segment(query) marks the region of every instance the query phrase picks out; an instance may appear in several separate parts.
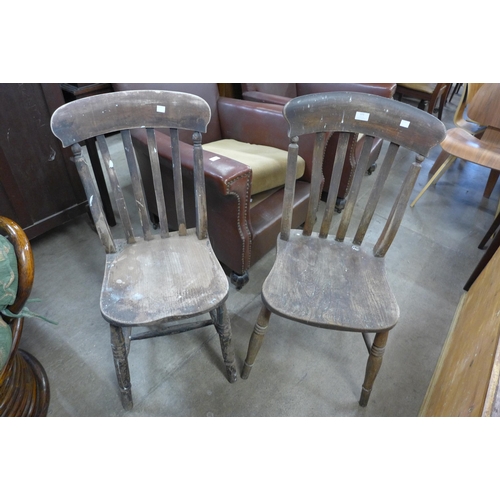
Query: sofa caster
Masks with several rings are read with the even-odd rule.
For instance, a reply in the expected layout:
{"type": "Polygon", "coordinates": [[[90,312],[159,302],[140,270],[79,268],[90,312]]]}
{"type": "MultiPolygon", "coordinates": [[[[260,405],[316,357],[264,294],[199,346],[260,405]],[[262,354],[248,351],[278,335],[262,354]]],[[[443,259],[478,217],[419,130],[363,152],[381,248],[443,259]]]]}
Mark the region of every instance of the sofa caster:
{"type": "Polygon", "coordinates": [[[346,203],[346,200],[347,199],[338,197],[336,201],[335,210],[336,211],[334,212],[341,213],[344,208],[346,203]]]}
{"type": "Polygon", "coordinates": [[[374,163],[367,169],[367,175],[371,175],[376,169],[377,165],[378,164],[374,163]]]}
{"type": "Polygon", "coordinates": [[[230,275],[230,279],[231,283],[235,286],[237,290],[240,290],[249,280],[249,275],[247,271],[245,271],[242,275],[238,274],[233,271],[231,271],[230,275]]]}

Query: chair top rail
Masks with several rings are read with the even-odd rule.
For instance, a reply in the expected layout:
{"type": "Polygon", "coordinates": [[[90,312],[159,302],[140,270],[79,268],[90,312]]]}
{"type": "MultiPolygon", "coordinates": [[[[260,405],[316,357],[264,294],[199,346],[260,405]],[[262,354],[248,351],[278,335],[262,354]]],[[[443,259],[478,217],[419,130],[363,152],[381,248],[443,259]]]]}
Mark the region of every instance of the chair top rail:
{"type": "Polygon", "coordinates": [[[202,133],[206,132],[211,115],[210,107],[204,99],[187,93],[157,90],[135,90],[103,94],[74,101],[62,106],[55,111],[51,119],[51,128],[53,132],[61,141],[64,147],[97,136],[119,131],[125,129],[148,128],[174,128],[197,131],[202,133]]]}
{"type": "Polygon", "coordinates": [[[376,95],[354,92],[327,92],[319,94],[312,94],[295,98],[285,105],[283,112],[289,124],[289,137],[315,133],[322,131],[335,131],[359,133],[371,136],[379,137],[390,142],[394,142],[423,156],[427,156],[431,148],[437,145],[444,139],[446,131],[444,124],[437,118],[410,105],[397,101],[376,95]]]}

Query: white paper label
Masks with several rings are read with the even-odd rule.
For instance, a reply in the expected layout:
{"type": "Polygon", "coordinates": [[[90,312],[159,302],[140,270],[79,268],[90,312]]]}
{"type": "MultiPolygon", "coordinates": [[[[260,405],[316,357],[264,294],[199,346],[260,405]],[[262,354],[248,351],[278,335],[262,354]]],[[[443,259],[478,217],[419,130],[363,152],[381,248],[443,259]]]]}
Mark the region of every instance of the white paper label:
{"type": "Polygon", "coordinates": [[[220,159],[220,157],[216,156],[212,157],[208,160],[212,161],[216,161],[220,159]]]}
{"type": "Polygon", "coordinates": [[[358,111],[357,113],[356,111],[355,119],[361,121],[368,121],[369,119],[370,114],[366,112],[362,112],[358,111]]]}
{"type": "Polygon", "coordinates": [[[408,128],[410,124],[410,122],[406,120],[401,120],[400,126],[406,128],[408,128]]]}
{"type": "Polygon", "coordinates": [[[158,104],[156,109],[158,113],[165,113],[165,106],[159,105],[158,104]]]}

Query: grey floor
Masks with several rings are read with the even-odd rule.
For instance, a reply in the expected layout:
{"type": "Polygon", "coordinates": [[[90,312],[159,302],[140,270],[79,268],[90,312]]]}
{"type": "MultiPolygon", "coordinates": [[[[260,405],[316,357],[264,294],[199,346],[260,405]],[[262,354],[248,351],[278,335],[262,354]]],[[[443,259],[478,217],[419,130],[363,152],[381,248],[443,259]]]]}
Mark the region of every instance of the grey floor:
{"type": "MultiPolygon", "coordinates": [[[[104,265],[104,252],[85,215],[32,241],[36,266],[35,283],[32,296],[43,300],[30,308],[58,322],[57,326],[33,319],[26,320],[21,347],[36,356],[46,369],[51,387],[50,417],[79,416],[268,416],[331,416],[355,417],[417,416],[464,285],[483,253],[477,246],[494,217],[499,196],[498,187],[488,201],[482,195],[488,174],[486,169],[458,160],[439,182],[424,195],[414,208],[408,208],[399,233],[385,260],[389,278],[401,309],[401,319],[390,335],[384,361],[367,408],[362,408],[357,404],[366,362],[366,350],[361,335],[326,331],[292,323],[276,316],[272,316],[268,334],[250,377],[230,385],[225,378],[217,335],[212,327],[180,335],[132,343],[129,361],[135,407],[126,413],[121,406],[109,342],[109,328],[99,313],[99,297],[104,265]]],[[[231,287],[228,302],[238,367],[242,365],[251,332],[260,308],[260,287],[273,262],[273,251],[251,268],[249,282],[240,292],[231,287]]],[[[428,172],[440,150],[438,146],[425,162],[411,200],[425,184],[428,172]]],[[[447,104],[443,121],[450,126],[459,99],[456,95],[452,103],[447,104]]],[[[375,225],[381,226],[388,213],[383,203],[376,215],[375,225]]],[[[389,188],[400,178],[396,175],[389,178],[389,188]]]]}

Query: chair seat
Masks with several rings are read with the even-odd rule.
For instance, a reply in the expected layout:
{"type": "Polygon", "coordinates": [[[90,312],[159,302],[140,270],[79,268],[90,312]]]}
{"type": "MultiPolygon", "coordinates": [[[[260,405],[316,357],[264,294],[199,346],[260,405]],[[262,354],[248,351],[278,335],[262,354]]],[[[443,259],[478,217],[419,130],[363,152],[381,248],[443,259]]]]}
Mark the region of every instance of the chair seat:
{"type": "Polygon", "coordinates": [[[336,241],[332,238],[320,239],[315,233],[311,236],[303,236],[301,231],[292,231],[288,242],[278,238],[276,262],[263,286],[262,298],[269,310],[282,316],[314,326],[339,330],[362,332],[376,332],[392,328],[399,320],[399,307],[387,281],[384,263],[384,259],[375,257],[360,247],[336,241]]]}
{"type": "Polygon", "coordinates": [[[398,83],[398,85],[406,88],[409,89],[424,93],[432,94],[435,88],[436,84],[436,83],[398,83]]]}
{"type": "Polygon", "coordinates": [[[483,166],[495,169],[500,171],[500,147],[488,143],[479,139],[460,128],[454,128],[447,131],[446,136],[441,146],[445,151],[452,155],[477,164],[483,166]]]}
{"type": "MultiPolygon", "coordinates": [[[[252,171],[251,194],[254,195],[284,185],[287,165],[287,151],[282,150],[277,148],[263,145],[251,144],[238,141],[231,139],[223,139],[203,145],[204,150],[212,152],[240,162],[248,166],[252,171]]],[[[305,169],[305,161],[299,156],[297,172],[297,179],[303,176],[305,169]]]]}
{"type": "Polygon", "coordinates": [[[113,324],[122,326],[149,325],[162,321],[186,318],[213,310],[226,299],[229,287],[228,280],[213,252],[208,239],[199,240],[194,229],[189,229],[187,236],[180,236],[176,233],[170,233],[170,237],[161,239],[159,236],[150,241],[137,238],[137,243],[128,245],[119,252],[107,255],[105,273],[101,293],[100,305],[102,314],[106,320],[113,324]]]}

